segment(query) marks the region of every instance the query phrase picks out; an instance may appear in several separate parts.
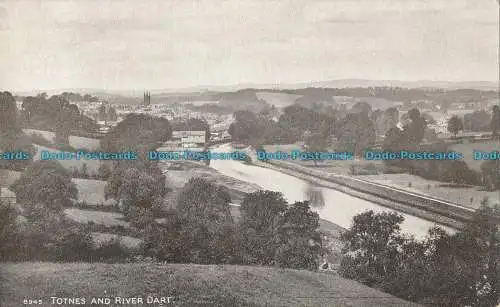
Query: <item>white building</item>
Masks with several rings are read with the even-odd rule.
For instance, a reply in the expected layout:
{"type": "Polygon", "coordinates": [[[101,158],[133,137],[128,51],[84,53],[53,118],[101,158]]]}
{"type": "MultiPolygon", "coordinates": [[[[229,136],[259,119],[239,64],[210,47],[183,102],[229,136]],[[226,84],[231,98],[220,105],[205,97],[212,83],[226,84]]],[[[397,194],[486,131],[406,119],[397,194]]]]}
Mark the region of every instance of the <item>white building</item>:
{"type": "Polygon", "coordinates": [[[173,131],[172,135],[172,139],[164,144],[167,148],[195,148],[204,147],[206,139],[205,138],[206,131],[173,131]]]}

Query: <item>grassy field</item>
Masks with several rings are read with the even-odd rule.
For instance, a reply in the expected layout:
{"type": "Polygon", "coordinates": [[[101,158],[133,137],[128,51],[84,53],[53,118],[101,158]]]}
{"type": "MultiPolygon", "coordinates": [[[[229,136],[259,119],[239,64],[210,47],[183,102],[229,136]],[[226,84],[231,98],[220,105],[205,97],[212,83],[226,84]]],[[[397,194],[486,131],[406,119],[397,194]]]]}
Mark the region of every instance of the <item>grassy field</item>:
{"type": "Polygon", "coordinates": [[[474,143],[455,144],[451,146],[451,150],[457,151],[462,153],[464,157],[463,159],[467,164],[470,168],[476,171],[481,172],[480,166],[483,160],[474,160],[473,150],[489,152],[500,150],[500,146],[499,141],[486,141],[488,142],[474,143]]]}
{"type": "MultiPolygon", "coordinates": [[[[89,150],[95,150],[99,148],[100,144],[100,140],[96,139],[74,136],[69,136],[69,145],[75,148],[85,148],[89,150]]],[[[53,141],[55,134],[54,132],[40,130],[30,129],[22,129],[27,134],[40,134],[49,141],[53,141]]]]}
{"type": "Polygon", "coordinates": [[[72,181],[76,184],[78,191],[78,201],[85,201],[87,204],[92,206],[99,205],[111,206],[117,204],[113,199],[105,200],[105,190],[106,181],[98,180],[83,179],[73,178],[72,181]]]}
{"type": "MultiPolygon", "coordinates": [[[[106,181],[97,180],[93,180],[73,178],[72,181],[76,184],[78,191],[78,201],[86,201],[88,205],[114,205],[116,201],[112,200],[105,200],[104,193],[104,188],[106,184],[106,181]]],[[[5,170],[0,170],[0,187],[8,187],[14,183],[21,175],[21,172],[5,170]]]]}
{"type": "Polygon", "coordinates": [[[478,208],[483,198],[487,196],[492,203],[498,203],[499,199],[499,195],[498,191],[489,192],[485,191],[480,191],[473,187],[469,188],[462,188],[442,187],[443,182],[428,180],[414,175],[406,174],[380,174],[374,175],[355,176],[358,178],[378,183],[389,185],[409,191],[427,195],[441,199],[447,200],[467,207],[478,208]],[[411,187],[407,184],[411,182],[411,187]],[[472,196],[473,201],[470,200],[472,196]]]}
{"type": "Polygon", "coordinates": [[[124,219],[123,214],[115,212],[109,212],[90,210],[85,210],[74,208],[69,208],[64,210],[65,214],[72,220],[76,221],[76,222],[85,224],[91,222],[109,227],[114,226],[120,226],[127,227],[130,225],[122,219],[124,219]]]}
{"type": "Polygon", "coordinates": [[[51,296],[62,297],[80,297],[89,302],[92,297],[109,297],[114,303],[115,297],[142,297],[145,302],[148,296],[159,297],[173,297],[175,302],[169,305],[176,306],[337,306],[418,306],[332,274],[264,267],[164,264],[91,264],[81,263],[65,264],[43,263],[22,263],[20,264],[0,264],[0,305],[7,307],[22,306],[25,298],[41,299],[44,306],[49,306],[51,296]]]}
{"type": "MultiPolygon", "coordinates": [[[[100,160],[80,160],[72,159],[70,160],[57,160],[63,167],[70,171],[76,168],[76,169],[81,170],[84,164],[88,165],[87,166],[88,174],[97,173],[100,166],[100,160]]],[[[41,151],[48,151],[54,153],[60,152],[59,150],[51,148],[43,147],[45,146],[34,145],[37,151],[34,157],[34,161],[40,160],[41,151]]]]}

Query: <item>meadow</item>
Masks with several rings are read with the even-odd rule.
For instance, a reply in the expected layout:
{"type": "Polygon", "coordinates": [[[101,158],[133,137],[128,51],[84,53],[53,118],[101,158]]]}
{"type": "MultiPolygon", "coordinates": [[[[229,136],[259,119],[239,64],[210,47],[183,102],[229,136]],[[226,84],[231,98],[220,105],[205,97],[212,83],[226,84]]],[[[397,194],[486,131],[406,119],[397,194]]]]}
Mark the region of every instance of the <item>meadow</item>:
{"type": "Polygon", "coordinates": [[[83,179],[73,178],[72,181],[76,184],[78,191],[78,201],[84,201],[87,205],[92,206],[102,205],[107,206],[113,206],[117,202],[111,199],[107,200],[105,198],[105,189],[106,181],[98,180],[83,179]]]}
{"type": "Polygon", "coordinates": [[[408,191],[426,195],[476,209],[479,208],[484,197],[488,198],[491,204],[498,203],[500,199],[498,191],[482,191],[475,187],[454,187],[446,186],[443,182],[428,180],[418,176],[404,173],[405,174],[389,174],[367,175],[360,175],[355,177],[357,178],[378,183],[388,185],[408,191]]]}
{"type": "MultiPolygon", "coordinates": [[[[69,136],[69,145],[75,148],[85,148],[89,150],[97,150],[100,146],[100,140],[96,139],[89,138],[76,136],[69,136]]],[[[55,134],[54,132],[40,130],[30,129],[22,129],[27,134],[40,134],[49,141],[53,141],[55,134]]]]}
{"type": "Polygon", "coordinates": [[[480,167],[484,160],[474,160],[473,150],[488,152],[495,151],[500,151],[500,142],[491,140],[486,142],[476,143],[471,143],[455,144],[451,146],[451,150],[463,153],[463,159],[467,164],[470,168],[476,171],[481,172],[481,168],[480,167]]]}
{"type": "Polygon", "coordinates": [[[124,217],[123,214],[116,212],[110,212],[91,210],[86,210],[75,208],[68,208],[64,210],[64,212],[68,218],[76,222],[84,224],[91,222],[95,224],[102,225],[109,227],[118,226],[129,227],[129,223],[124,221],[124,217]]]}
{"type": "MultiPolygon", "coordinates": [[[[90,174],[98,173],[99,168],[101,163],[99,160],[87,160],[79,159],[81,160],[72,159],[70,160],[57,160],[63,167],[72,172],[74,169],[81,170],[84,164],[86,165],[87,169],[87,173],[90,174]]],[[[57,153],[62,152],[58,150],[38,145],[34,145],[37,152],[36,152],[33,160],[36,161],[41,159],[41,151],[47,151],[53,153],[57,153]]]]}

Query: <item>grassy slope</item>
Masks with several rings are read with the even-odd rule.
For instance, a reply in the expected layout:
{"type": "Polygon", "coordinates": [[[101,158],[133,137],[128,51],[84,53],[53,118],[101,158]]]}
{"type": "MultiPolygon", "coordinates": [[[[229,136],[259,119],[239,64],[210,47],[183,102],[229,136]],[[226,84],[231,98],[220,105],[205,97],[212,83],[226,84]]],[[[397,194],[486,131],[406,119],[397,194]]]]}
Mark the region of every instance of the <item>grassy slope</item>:
{"type": "Polygon", "coordinates": [[[171,306],[417,306],[349,280],[343,279],[336,275],[305,271],[277,269],[265,267],[184,265],[176,264],[65,264],[40,263],[24,263],[20,264],[0,264],[0,306],[21,306],[23,298],[32,298],[43,299],[46,307],[50,296],[67,297],[84,297],[87,301],[92,297],[143,297],[145,301],[147,296],[173,296],[177,302],[171,306]]]}
{"type": "MultiPolygon", "coordinates": [[[[99,148],[100,144],[100,140],[90,138],[74,136],[69,136],[69,145],[75,148],[85,148],[89,150],[94,150],[99,148]]],[[[27,134],[40,134],[49,141],[53,141],[55,134],[54,132],[40,130],[30,129],[22,129],[27,134]]]]}
{"type": "MultiPolygon", "coordinates": [[[[100,166],[100,160],[86,160],[82,159],[80,160],[73,159],[69,160],[56,160],[66,169],[70,171],[74,168],[81,170],[81,169],[85,163],[87,166],[88,173],[97,173],[100,166]]],[[[41,156],[41,151],[47,151],[53,153],[57,153],[61,152],[59,150],[38,145],[34,145],[37,151],[35,155],[33,160],[36,161],[40,160],[41,156]]]]}
{"type": "Polygon", "coordinates": [[[80,223],[94,222],[95,224],[99,224],[107,226],[118,226],[129,227],[129,223],[123,221],[124,217],[122,213],[114,212],[109,212],[90,210],[85,210],[74,208],[69,208],[64,210],[66,214],[70,219],[80,223]]]}
{"type": "Polygon", "coordinates": [[[83,179],[73,178],[72,181],[76,184],[78,191],[78,200],[87,202],[88,205],[103,205],[110,206],[116,203],[113,199],[105,200],[105,191],[106,181],[99,180],[83,179]]]}
{"type": "Polygon", "coordinates": [[[460,144],[456,144],[451,147],[451,150],[456,150],[454,151],[461,152],[464,156],[464,160],[470,168],[476,171],[481,172],[481,168],[480,167],[484,160],[474,160],[473,150],[488,152],[494,151],[498,151],[500,146],[498,141],[486,141],[488,142],[476,143],[460,144]]]}

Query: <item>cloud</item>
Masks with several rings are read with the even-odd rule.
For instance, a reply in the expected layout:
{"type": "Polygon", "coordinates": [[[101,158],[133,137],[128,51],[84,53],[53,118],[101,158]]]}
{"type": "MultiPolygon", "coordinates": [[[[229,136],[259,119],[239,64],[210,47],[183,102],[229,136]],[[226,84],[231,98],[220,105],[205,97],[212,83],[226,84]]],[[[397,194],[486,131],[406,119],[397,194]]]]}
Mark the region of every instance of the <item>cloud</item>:
{"type": "Polygon", "coordinates": [[[0,7],[0,19],[5,19],[7,16],[7,11],[4,7],[0,7]]]}
{"type": "Polygon", "coordinates": [[[290,82],[310,80],[352,78],[393,79],[496,79],[498,75],[496,60],[498,53],[498,28],[493,25],[498,23],[497,4],[491,0],[476,0],[480,5],[471,0],[404,0],[293,0],[281,1],[259,0],[180,0],[22,1],[6,1],[9,14],[6,25],[11,26],[1,32],[2,40],[8,47],[0,59],[0,67],[4,72],[5,86],[52,87],[94,87],[125,88],[138,85],[142,87],[181,87],[199,84],[226,84],[242,82],[290,82]]]}

